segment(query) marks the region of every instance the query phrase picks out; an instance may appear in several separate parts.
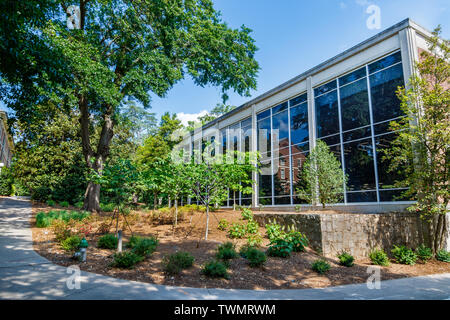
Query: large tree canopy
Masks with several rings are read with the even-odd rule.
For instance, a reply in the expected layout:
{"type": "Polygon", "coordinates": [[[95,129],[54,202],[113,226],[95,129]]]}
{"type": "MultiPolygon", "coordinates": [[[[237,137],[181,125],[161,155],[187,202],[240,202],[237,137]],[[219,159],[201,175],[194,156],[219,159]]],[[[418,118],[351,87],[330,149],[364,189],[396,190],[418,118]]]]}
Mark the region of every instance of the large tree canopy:
{"type": "MultiPolygon", "coordinates": [[[[1,5],[0,52],[2,59],[0,66],[1,96],[23,121],[31,121],[36,115],[34,107],[37,103],[45,104],[50,101],[63,110],[78,109],[83,153],[87,166],[100,173],[108,156],[115,125],[118,121],[119,107],[129,101],[137,101],[149,107],[151,93],[162,96],[176,83],[188,75],[200,86],[210,84],[221,87],[224,94],[231,89],[242,95],[248,95],[251,89],[255,88],[258,65],[254,58],[256,47],[250,35],[251,30],[243,26],[239,29],[229,28],[214,9],[211,0],[89,0],[69,1],[45,0],[37,2],[36,1],[3,1],[1,5]],[[69,29],[66,22],[69,5],[78,5],[80,9],[79,28],[69,29]],[[99,135],[93,135],[95,128],[101,128],[99,135]]],[[[85,209],[98,210],[100,186],[90,182],[85,195],[85,209]]]]}

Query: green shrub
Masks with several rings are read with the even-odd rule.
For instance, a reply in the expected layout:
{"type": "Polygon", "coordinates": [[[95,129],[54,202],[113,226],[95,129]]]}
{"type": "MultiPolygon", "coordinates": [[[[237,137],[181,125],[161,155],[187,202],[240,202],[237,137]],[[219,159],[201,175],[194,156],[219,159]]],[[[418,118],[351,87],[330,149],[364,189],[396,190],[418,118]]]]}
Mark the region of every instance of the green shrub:
{"type": "Polygon", "coordinates": [[[76,202],[74,206],[79,209],[81,209],[83,207],[84,203],[83,201],[78,201],[80,202],[76,202]]]}
{"type": "Polygon", "coordinates": [[[69,202],[67,201],[63,201],[59,203],[60,206],[66,208],[69,206],[69,202]]]}
{"type": "Polygon", "coordinates": [[[119,253],[115,253],[113,257],[113,261],[111,264],[112,267],[122,268],[129,269],[133,269],[136,264],[144,259],[142,256],[140,256],[133,252],[129,251],[124,251],[119,253]]]}
{"type": "Polygon", "coordinates": [[[81,221],[90,216],[90,212],[80,211],[76,211],[56,210],[52,210],[47,213],[43,212],[39,212],[36,216],[36,226],[40,228],[50,226],[54,220],[61,220],[67,222],[73,220],[81,221]]]}
{"type": "Polygon", "coordinates": [[[233,239],[234,238],[244,238],[246,234],[246,225],[237,223],[233,223],[230,227],[228,231],[229,237],[233,239]]]}
{"type": "Polygon", "coordinates": [[[165,273],[170,274],[178,274],[184,269],[186,269],[192,266],[194,261],[194,258],[190,253],[181,251],[164,257],[162,262],[162,266],[165,273]]]}
{"type": "Polygon", "coordinates": [[[223,244],[218,246],[216,256],[217,259],[226,260],[228,260],[233,259],[237,257],[237,252],[236,252],[234,244],[230,242],[227,242],[223,244]]]}
{"type": "Polygon", "coordinates": [[[267,251],[267,254],[270,256],[277,257],[288,258],[293,250],[292,244],[289,242],[283,239],[277,239],[272,242],[267,251]]]}
{"type": "Polygon", "coordinates": [[[246,252],[246,259],[247,259],[250,266],[251,267],[259,267],[261,266],[266,262],[267,258],[265,253],[253,247],[249,247],[246,252]]]}
{"type": "Polygon", "coordinates": [[[450,252],[445,250],[446,249],[440,249],[436,254],[436,259],[440,261],[446,262],[450,262],[450,252]]]}
{"type": "Polygon", "coordinates": [[[314,271],[320,274],[324,274],[325,273],[331,269],[331,265],[326,261],[322,259],[318,259],[313,262],[312,266],[311,266],[314,271]]]}
{"type": "Polygon", "coordinates": [[[229,277],[225,263],[222,262],[217,260],[209,260],[203,267],[201,273],[209,277],[218,278],[223,278],[228,279],[229,277]]]}
{"type": "Polygon", "coordinates": [[[247,239],[247,243],[248,245],[253,247],[254,246],[259,246],[261,245],[263,240],[261,235],[258,233],[256,234],[252,234],[248,235],[247,239]]]}
{"type": "Polygon", "coordinates": [[[300,232],[298,231],[292,231],[286,235],[286,240],[292,244],[293,250],[295,252],[303,252],[308,244],[308,240],[306,236],[300,232]]]}
{"type": "Polygon", "coordinates": [[[126,247],[131,249],[135,247],[138,242],[142,240],[142,237],[132,235],[129,239],[129,240],[126,245],[126,247]]]}
{"type": "Polygon", "coordinates": [[[115,210],[116,206],[114,203],[100,203],[100,210],[103,212],[113,212],[115,210]]]}
{"type": "Polygon", "coordinates": [[[247,244],[247,245],[242,246],[239,251],[239,255],[244,258],[248,257],[247,256],[247,251],[254,247],[252,246],[251,246],[247,244]]]}
{"type": "Polygon", "coordinates": [[[431,249],[427,247],[423,244],[422,244],[416,248],[415,252],[418,258],[425,263],[433,257],[433,254],[431,249]]]}
{"type": "Polygon", "coordinates": [[[241,212],[242,219],[245,220],[253,220],[253,214],[251,210],[247,208],[243,208],[241,212]]]}
{"type": "Polygon", "coordinates": [[[118,242],[118,238],[116,237],[112,234],[107,234],[100,237],[97,243],[97,247],[99,248],[108,249],[116,249],[117,247],[118,242]]]}
{"type": "Polygon", "coordinates": [[[219,222],[217,229],[222,231],[226,231],[229,225],[229,222],[227,220],[223,219],[222,218],[219,222]]]}
{"type": "Polygon", "coordinates": [[[246,226],[246,232],[249,234],[257,234],[259,230],[259,225],[256,221],[252,220],[249,220],[246,226]]]}
{"type": "Polygon", "coordinates": [[[81,240],[78,236],[74,235],[76,236],[71,236],[67,238],[61,242],[61,246],[65,251],[69,251],[69,252],[77,250],[81,241],[81,240]]]}
{"type": "Polygon", "coordinates": [[[266,224],[266,232],[269,239],[272,242],[279,239],[284,239],[286,235],[279,224],[273,223],[271,224],[266,224]]]}
{"type": "Polygon", "coordinates": [[[55,206],[55,201],[50,199],[46,201],[47,205],[50,206],[55,206]]]}
{"type": "Polygon", "coordinates": [[[338,259],[339,259],[341,265],[348,267],[352,267],[354,264],[354,257],[348,253],[344,251],[338,255],[338,259]]]}
{"type": "Polygon", "coordinates": [[[149,237],[147,238],[142,238],[138,241],[136,243],[132,249],[133,250],[131,251],[140,256],[145,257],[150,255],[155,251],[158,244],[158,240],[155,238],[149,237]]]}
{"type": "Polygon", "coordinates": [[[378,265],[384,266],[388,266],[389,264],[389,259],[386,253],[381,249],[374,249],[376,250],[372,250],[369,254],[369,257],[373,264],[378,265]]]}
{"type": "Polygon", "coordinates": [[[55,236],[57,242],[61,243],[72,235],[72,233],[71,229],[67,223],[62,220],[53,220],[51,226],[51,228],[55,236]]]}
{"type": "Polygon", "coordinates": [[[412,265],[414,265],[417,260],[417,256],[413,251],[413,250],[402,245],[403,246],[395,246],[394,244],[394,248],[391,251],[392,254],[396,261],[401,264],[412,265]]]}

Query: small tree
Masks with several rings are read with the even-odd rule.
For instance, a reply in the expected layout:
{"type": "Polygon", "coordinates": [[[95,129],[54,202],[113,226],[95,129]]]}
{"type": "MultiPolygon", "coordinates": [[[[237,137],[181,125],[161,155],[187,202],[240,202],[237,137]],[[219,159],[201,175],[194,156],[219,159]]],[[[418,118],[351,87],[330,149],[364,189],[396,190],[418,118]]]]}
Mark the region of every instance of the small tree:
{"type": "Polygon", "coordinates": [[[434,30],[433,35],[429,42],[429,50],[421,53],[420,62],[416,64],[416,73],[410,79],[408,88],[399,88],[398,95],[401,101],[401,108],[406,116],[399,120],[391,122],[391,129],[398,132],[391,148],[384,151],[384,158],[390,161],[390,171],[402,171],[405,175],[405,180],[396,182],[397,187],[409,187],[405,195],[417,198],[417,203],[409,209],[420,214],[421,218],[429,222],[428,238],[424,233],[425,240],[435,253],[443,247],[448,228],[446,217],[450,200],[450,179],[449,175],[450,147],[450,58],[449,41],[438,38],[441,30],[439,26],[434,30]]]}
{"type": "Polygon", "coordinates": [[[297,189],[297,192],[299,196],[314,205],[318,202],[321,203],[324,209],[326,203],[333,203],[341,201],[343,197],[344,186],[347,180],[342,171],[340,163],[333,153],[330,151],[328,146],[322,141],[318,139],[316,147],[312,149],[304,164],[301,176],[305,183],[303,188],[297,189]]]}

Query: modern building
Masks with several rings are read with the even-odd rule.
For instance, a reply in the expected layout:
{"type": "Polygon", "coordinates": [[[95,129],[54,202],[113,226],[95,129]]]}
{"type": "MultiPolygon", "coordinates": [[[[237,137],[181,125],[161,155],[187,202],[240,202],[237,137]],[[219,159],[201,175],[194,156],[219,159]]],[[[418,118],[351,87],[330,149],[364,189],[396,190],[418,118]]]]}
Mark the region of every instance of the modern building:
{"type": "MultiPolygon", "coordinates": [[[[295,205],[303,205],[304,201],[296,196],[297,185],[299,181],[298,174],[307,155],[318,139],[325,141],[341,162],[344,174],[349,175],[342,203],[333,205],[338,209],[365,211],[372,212],[401,209],[410,204],[411,200],[400,197],[403,190],[394,187],[394,181],[402,178],[387,170],[388,163],[382,158],[382,150],[388,148],[396,133],[388,130],[389,122],[402,116],[399,100],[396,95],[397,86],[404,86],[414,71],[413,67],[421,50],[427,50],[427,40],[432,34],[408,18],[353,47],[257,97],[204,126],[184,141],[192,148],[201,149],[201,141],[210,140],[208,130],[214,129],[219,132],[223,150],[260,151],[262,155],[262,167],[272,168],[271,174],[254,174],[254,195],[240,195],[238,201],[242,205],[273,207],[292,210],[295,205]],[[242,129],[239,136],[231,135],[227,129],[242,129]]],[[[223,206],[232,206],[230,200],[223,206]]]]}
{"type": "Polygon", "coordinates": [[[12,155],[14,147],[13,140],[7,129],[8,128],[7,123],[7,115],[4,111],[0,111],[0,171],[2,167],[9,167],[11,163],[12,155]]]}

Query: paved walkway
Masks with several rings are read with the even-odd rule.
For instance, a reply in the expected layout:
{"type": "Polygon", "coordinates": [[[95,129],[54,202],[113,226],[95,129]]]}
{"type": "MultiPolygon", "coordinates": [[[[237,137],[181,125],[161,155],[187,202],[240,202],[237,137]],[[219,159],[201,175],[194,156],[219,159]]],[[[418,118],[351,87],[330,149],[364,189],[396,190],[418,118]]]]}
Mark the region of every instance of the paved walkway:
{"type": "Polygon", "coordinates": [[[35,252],[32,248],[32,238],[29,220],[31,213],[31,206],[29,200],[10,198],[0,198],[0,299],[153,299],[232,299],[236,300],[251,299],[450,299],[450,274],[382,281],[380,290],[369,290],[365,284],[349,285],[317,289],[285,290],[260,291],[246,290],[204,289],[163,286],[118,279],[81,271],[80,289],[74,289],[70,290],[67,286],[66,281],[71,275],[65,267],[55,265],[35,252]]]}

